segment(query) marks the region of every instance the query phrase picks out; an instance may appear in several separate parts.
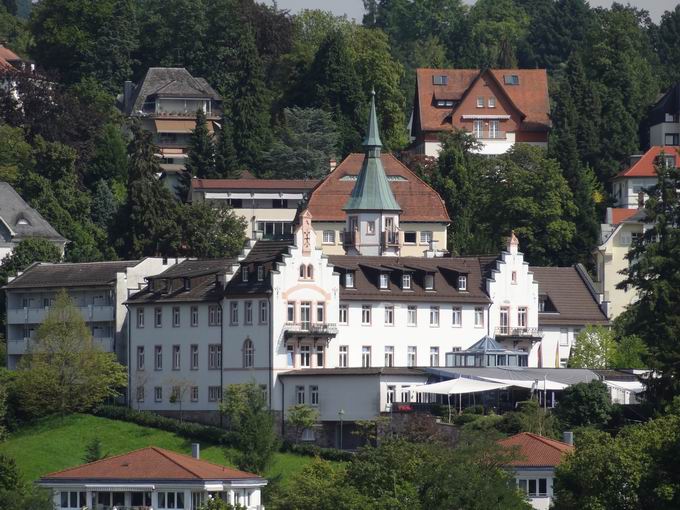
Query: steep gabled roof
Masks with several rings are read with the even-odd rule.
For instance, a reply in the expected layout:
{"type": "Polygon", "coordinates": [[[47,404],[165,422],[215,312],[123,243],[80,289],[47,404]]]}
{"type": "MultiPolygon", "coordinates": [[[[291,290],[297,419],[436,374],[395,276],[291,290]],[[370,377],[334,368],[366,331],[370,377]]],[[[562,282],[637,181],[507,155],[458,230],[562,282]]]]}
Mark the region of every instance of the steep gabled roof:
{"type": "Polygon", "coordinates": [[[536,434],[523,432],[497,442],[505,448],[517,449],[518,456],[517,460],[511,461],[509,465],[513,467],[555,467],[559,465],[565,455],[574,451],[574,447],[566,443],[536,434]]]}
{"type": "Polygon", "coordinates": [[[106,458],[101,460],[56,472],[43,476],[39,481],[44,483],[77,480],[137,481],[177,481],[228,480],[249,480],[265,482],[258,475],[229,468],[153,446],[106,458]]]}
{"type": "Polygon", "coordinates": [[[622,223],[633,216],[639,210],[628,208],[611,208],[611,225],[617,225],[622,223]]]}
{"type": "MultiPolygon", "coordinates": [[[[17,242],[23,239],[30,238],[42,238],[57,242],[64,242],[68,241],[60,235],[42,216],[39,212],[28,205],[10,184],[0,181],[0,222],[4,224],[11,229],[11,240],[17,242]]],[[[0,234],[0,242],[3,238],[0,234]]]]}
{"type": "Polygon", "coordinates": [[[614,179],[637,177],[657,177],[655,166],[658,157],[662,154],[675,157],[675,164],[676,168],[680,168],[680,159],[678,156],[678,148],[671,146],[653,146],[631,165],[626,169],[618,173],[614,179]]]}

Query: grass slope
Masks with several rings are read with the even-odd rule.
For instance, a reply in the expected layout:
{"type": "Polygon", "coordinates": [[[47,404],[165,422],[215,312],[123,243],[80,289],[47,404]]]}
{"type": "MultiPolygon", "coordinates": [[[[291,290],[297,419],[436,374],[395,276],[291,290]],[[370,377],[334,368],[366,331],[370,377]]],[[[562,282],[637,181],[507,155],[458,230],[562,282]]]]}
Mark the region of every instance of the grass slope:
{"type": "MultiPolygon", "coordinates": [[[[97,436],[102,443],[103,452],[110,456],[149,446],[155,446],[187,454],[191,453],[191,442],[172,433],[126,422],[88,415],[75,414],[64,417],[48,418],[14,433],[4,442],[0,444],[0,452],[13,457],[27,480],[35,480],[48,473],[82,464],[86,444],[97,436]]],[[[266,476],[271,479],[281,475],[282,482],[303,468],[312,459],[287,453],[277,453],[266,476]]],[[[219,464],[233,466],[225,457],[224,448],[215,445],[201,444],[201,459],[219,464]]]]}

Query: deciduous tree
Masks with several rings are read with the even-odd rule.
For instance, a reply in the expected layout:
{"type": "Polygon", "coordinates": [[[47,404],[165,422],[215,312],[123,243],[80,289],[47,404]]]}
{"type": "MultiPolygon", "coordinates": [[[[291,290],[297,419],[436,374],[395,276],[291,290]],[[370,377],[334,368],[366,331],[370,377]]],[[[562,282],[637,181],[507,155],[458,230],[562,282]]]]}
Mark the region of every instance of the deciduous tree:
{"type": "Polygon", "coordinates": [[[614,364],[617,356],[617,345],[612,330],[602,326],[588,326],[578,334],[569,359],[569,366],[573,368],[580,368],[601,369],[614,368],[614,364]]]}

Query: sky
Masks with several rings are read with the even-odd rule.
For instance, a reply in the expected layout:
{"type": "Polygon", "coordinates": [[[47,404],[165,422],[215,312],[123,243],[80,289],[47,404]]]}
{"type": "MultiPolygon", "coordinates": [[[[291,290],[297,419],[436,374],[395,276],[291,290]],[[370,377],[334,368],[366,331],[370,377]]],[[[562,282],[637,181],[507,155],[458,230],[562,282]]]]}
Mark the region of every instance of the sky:
{"type": "MultiPolygon", "coordinates": [[[[349,17],[361,21],[363,14],[363,4],[362,0],[276,0],[280,9],[288,9],[295,13],[301,9],[318,9],[329,10],[339,15],[345,14],[349,17]]],[[[679,0],[619,0],[619,3],[629,3],[638,7],[643,8],[649,11],[653,21],[658,22],[664,11],[674,9],[679,0]]],[[[612,0],[589,0],[590,6],[603,6],[607,7],[611,6],[612,0]]],[[[273,0],[265,0],[265,3],[271,4],[273,0]]],[[[468,3],[474,3],[474,0],[464,0],[468,3]]]]}

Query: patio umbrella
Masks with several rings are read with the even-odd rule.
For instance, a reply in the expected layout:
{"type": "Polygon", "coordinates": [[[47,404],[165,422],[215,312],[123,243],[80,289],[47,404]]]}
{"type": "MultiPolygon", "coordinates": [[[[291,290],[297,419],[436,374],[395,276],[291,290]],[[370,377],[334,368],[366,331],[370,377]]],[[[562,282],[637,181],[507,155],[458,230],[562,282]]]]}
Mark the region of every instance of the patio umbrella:
{"type": "Polygon", "coordinates": [[[450,395],[459,395],[459,411],[462,407],[462,394],[482,392],[508,388],[508,384],[460,377],[458,378],[444,381],[437,383],[429,384],[415,387],[413,390],[418,393],[427,393],[447,395],[449,410],[449,422],[451,413],[450,406],[450,395]]]}

